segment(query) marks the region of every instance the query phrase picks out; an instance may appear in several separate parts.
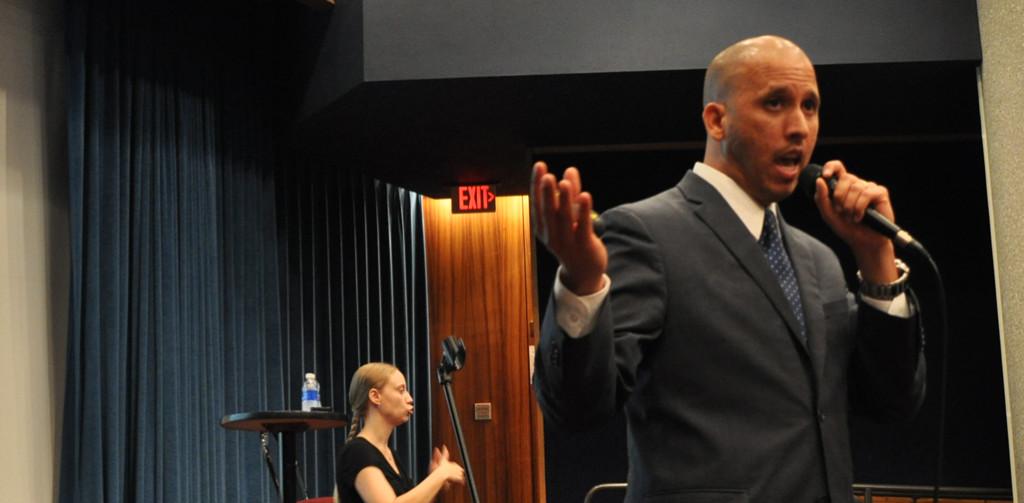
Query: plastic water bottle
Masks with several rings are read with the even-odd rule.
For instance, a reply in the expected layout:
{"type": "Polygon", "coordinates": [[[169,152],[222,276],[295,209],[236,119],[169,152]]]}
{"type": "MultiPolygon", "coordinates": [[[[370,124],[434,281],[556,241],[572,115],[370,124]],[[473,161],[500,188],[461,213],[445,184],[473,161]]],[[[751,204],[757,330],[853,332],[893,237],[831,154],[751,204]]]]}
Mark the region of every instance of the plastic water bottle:
{"type": "Polygon", "coordinates": [[[302,411],[307,412],[311,411],[315,407],[321,407],[320,394],[320,386],[314,373],[305,373],[305,380],[302,386],[301,401],[302,411]]]}

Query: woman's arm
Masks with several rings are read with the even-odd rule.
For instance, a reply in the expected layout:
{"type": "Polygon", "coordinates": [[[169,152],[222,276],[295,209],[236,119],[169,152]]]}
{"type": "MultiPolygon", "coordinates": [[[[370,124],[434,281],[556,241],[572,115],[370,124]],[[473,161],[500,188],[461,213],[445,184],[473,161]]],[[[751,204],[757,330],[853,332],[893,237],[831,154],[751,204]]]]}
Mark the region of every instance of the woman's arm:
{"type": "Polygon", "coordinates": [[[433,465],[437,464],[428,476],[410,491],[400,496],[396,495],[380,468],[369,466],[359,471],[355,479],[355,487],[361,498],[367,503],[428,503],[450,482],[462,484],[464,480],[464,471],[461,466],[449,460],[447,450],[440,451],[435,448],[433,465]]]}

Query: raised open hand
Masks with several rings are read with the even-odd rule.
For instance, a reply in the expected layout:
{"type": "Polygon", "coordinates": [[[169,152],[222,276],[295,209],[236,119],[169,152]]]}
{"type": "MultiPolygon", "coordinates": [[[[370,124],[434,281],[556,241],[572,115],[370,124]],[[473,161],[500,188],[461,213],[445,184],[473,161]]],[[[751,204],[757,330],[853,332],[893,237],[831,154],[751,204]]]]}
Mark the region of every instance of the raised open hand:
{"type": "Polygon", "coordinates": [[[607,251],[602,241],[595,233],[590,215],[593,205],[591,194],[583,191],[579,171],[574,167],[567,168],[561,181],[551,174],[544,162],[534,163],[531,185],[531,201],[533,208],[533,228],[537,237],[558,260],[562,267],[561,280],[564,285],[578,295],[586,295],[601,290],[603,275],[607,267],[607,251]]]}

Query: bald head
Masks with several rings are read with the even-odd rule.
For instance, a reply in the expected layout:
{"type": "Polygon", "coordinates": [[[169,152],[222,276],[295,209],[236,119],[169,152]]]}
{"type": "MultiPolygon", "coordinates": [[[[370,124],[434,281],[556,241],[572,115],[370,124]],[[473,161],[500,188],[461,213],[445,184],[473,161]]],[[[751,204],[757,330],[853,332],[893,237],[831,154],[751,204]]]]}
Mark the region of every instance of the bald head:
{"type": "Polygon", "coordinates": [[[775,36],[762,36],[741,41],[725,49],[712,60],[706,74],[702,117],[707,134],[704,163],[732,178],[746,193],[763,206],[788,197],[795,188],[799,169],[809,162],[817,140],[820,97],[814,68],[806,54],[791,41],[775,36]]]}
{"type": "Polygon", "coordinates": [[[739,41],[723,50],[713,58],[706,71],[703,90],[703,102],[705,106],[711,102],[724,102],[734,88],[737,79],[742,77],[745,73],[755,68],[758,63],[781,56],[790,56],[797,55],[810,62],[803,50],[790,40],[774,35],[764,35],[739,41]]]}

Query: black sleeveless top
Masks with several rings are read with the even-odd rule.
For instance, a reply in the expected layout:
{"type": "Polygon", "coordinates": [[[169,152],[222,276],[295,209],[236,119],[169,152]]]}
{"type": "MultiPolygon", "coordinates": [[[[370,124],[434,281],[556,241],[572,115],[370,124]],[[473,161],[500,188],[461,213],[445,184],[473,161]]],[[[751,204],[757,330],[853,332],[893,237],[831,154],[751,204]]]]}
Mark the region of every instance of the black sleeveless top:
{"type": "Polygon", "coordinates": [[[416,485],[406,474],[400,460],[395,459],[399,472],[395,472],[382,453],[374,446],[362,437],[355,437],[344,445],[337,457],[337,467],[336,482],[341,503],[364,503],[355,488],[355,478],[364,467],[373,466],[379,468],[395,492],[396,496],[406,493],[416,485]]]}

